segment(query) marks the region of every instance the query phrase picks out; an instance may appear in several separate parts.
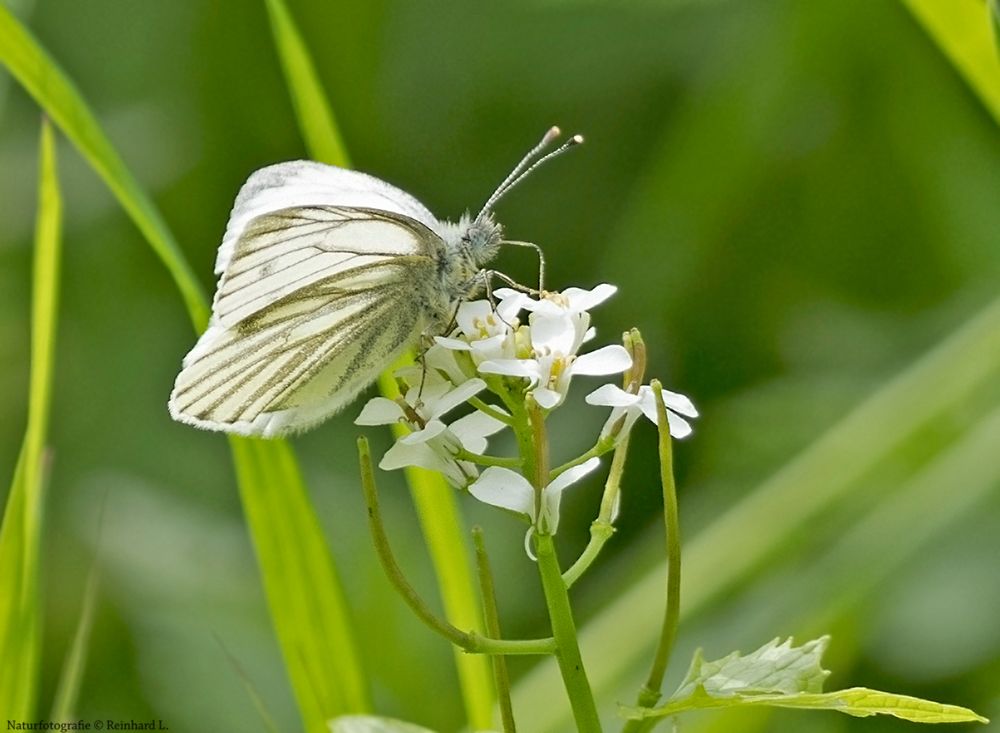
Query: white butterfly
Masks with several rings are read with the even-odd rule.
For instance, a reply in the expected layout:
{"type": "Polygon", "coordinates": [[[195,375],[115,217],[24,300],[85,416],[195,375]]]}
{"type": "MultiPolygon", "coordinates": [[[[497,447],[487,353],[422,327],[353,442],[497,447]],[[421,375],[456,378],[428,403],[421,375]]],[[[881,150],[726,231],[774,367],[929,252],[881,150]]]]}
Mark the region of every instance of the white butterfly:
{"type": "Polygon", "coordinates": [[[560,132],[553,127],[500,185],[475,219],[464,215],[457,224],[439,220],[412,196],[372,176],[310,161],[287,162],[263,168],[251,175],[237,196],[216,261],[215,271],[219,278],[209,326],[185,358],[168,403],[173,419],[207,429],[260,437],[276,437],[310,428],[343,408],[421,334],[440,334],[450,325],[457,306],[488,284],[489,274],[483,269],[504,243],[527,244],[504,240],[490,209],[502,195],[543,162],[583,140],[577,135],[547,155],[532,161],[560,132]]]}

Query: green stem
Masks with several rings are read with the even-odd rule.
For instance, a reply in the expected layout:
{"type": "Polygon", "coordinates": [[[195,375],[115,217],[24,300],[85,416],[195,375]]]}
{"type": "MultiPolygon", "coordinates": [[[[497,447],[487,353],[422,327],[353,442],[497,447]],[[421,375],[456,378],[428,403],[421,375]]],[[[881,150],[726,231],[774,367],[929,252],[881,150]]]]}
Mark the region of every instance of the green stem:
{"type": "Polygon", "coordinates": [[[418,618],[430,628],[467,652],[477,654],[553,654],[556,650],[555,641],[551,638],[519,640],[508,640],[486,637],[471,631],[463,631],[435,614],[423,600],[405,577],[392,552],[382,519],[367,438],[359,437],[358,450],[361,469],[362,486],[365,498],[370,527],[379,560],[389,580],[418,618]]]}
{"type": "Polygon", "coordinates": [[[453,456],[458,460],[462,460],[485,466],[496,466],[517,469],[521,467],[522,463],[521,459],[516,457],[498,457],[475,453],[460,447],[453,456]]]}
{"type": "MultiPolygon", "coordinates": [[[[601,727],[596,705],[581,656],[567,588],[563,580],[552,535],[545,531],[536,531],[534,536],[537,562],[556,646],[556,657],[578,730],[583,733],[601,733],[601,727]]],[[[536,490],[536,501],[540,504],[548,473],[548,442],[545,427],[545,416],[533,398],[529,394],[515,416],[527,418],[515,424],[524,465],[524,474],[532,483],[536,490]]]]}
{"type": "Polygon", "coordinates": [[[666,410],[662,396],[662,388],[658,380],[652,380],[651,385],[657,405],[660,465],[666,529],[667,549],[667,596],[665,613],[659,642],[653,664],[646,682],[638,695],[638,704],[643,707],[650,707],[658,701],[661,695],[660,689],[676,636],[679,618],[681,557],[678,505],[673,475],[672,442],[666,410]]]}
{"type": "Polygon", "coordinates": [[[556,657],[572,709],[577,728],[582,733],[600,733],[601,727],[592,691],[584,667],[577,640],[577,633],[566,586],[563,581],[552,535],[538,533],[535,537],[535,547],[539,571],[550,618],[554,638],[557,646],[556,657]]]}
{"type": "Polygon", "coordinates": [[[496,407],[485,402],[479,398],[474,396],[468,399],[467,402],[478,410],[509,426],[512,424],[512,417],[496,408],[496,407]]]}
{"type": "MultiPolygon", "coordinates": [[[[493,575],[491,570],[482,530],[480,527],[473,527],[473,536],[482,596],[485,626],[487,633],[494,637],[500,637],[501,633],[493,575]]],[[[502,726],[504,733],[516,733],[516,729],[510,693],[510,681],[505,657],[501,655],[493,655],[492,662],[494,677],[501,716],[502,726]]]]}
{"type": "Polygon", "coordinates": [[[619,494],[629,442],[630,434],[625,434],[621,438],[615,451],[603,494],[598,518],[592,523],[590,531],[591,535],[588,544],[577,560],[563,575],[563,579],[568,589],[577,581],[596,559],[605,544],[615,532],[613,521],[619,494]]]}
{"type": "Polygon", "coordinates": [[[594,457],[599,457],[604,455],[615,448],[615,433],[601,438],[591,449],[575,458],[559,466],[551,471],[549,477],[550,482],[567,470],[581,464],[594,457]]]}

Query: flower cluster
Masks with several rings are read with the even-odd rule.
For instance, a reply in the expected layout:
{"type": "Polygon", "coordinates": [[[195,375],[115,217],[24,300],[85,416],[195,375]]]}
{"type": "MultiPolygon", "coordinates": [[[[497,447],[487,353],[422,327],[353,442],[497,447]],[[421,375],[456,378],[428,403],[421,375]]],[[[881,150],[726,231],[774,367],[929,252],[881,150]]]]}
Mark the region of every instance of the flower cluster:
{"type": "MultiPolygon", "coordinates": [[[[450,483],[486,503],[514,512],[527,519],[533,531],[556,533],[563,490],[600,466],[599,452],[610,450],[642,414],[657,422],[655,399],[651,387],[633,385],[630,391],[608,383],[587,395],[588,404],[612,407],[598,444],[604,451],[593,450],[545,479],[531,481],[525,472],[526,456],[505,458],[486,455],[487,439],[507,427],[526,428],[528,408],[538,411],[542,420],[565,401],[574,375],[605,376],[626,373],[634,366],[631,353],[621,345],[607,345],[588,352],[582,348],[596,336],[588,310],[612,297],[617,288],[606,283],[589,290],[575,288],[534,298],[513,289],[496,290],[497,303],[485,300],[463,303],[457,311],[455,330],[440,338],[423,354],[422,364],[398,372],[402,395],[394,401],[380,396],[368,401],[355,423],[362,425],[403,424],[410,430],[391,447],[378,465],[385,470],[415,465],[442,473],[450,483]],[[447,423],[446,416],[464,403],[476,409],[447,423]]],[[[687,397],[663,390],[671,434],[679,439],[692,432],[687,418],[698,416],[687,397]]]]}

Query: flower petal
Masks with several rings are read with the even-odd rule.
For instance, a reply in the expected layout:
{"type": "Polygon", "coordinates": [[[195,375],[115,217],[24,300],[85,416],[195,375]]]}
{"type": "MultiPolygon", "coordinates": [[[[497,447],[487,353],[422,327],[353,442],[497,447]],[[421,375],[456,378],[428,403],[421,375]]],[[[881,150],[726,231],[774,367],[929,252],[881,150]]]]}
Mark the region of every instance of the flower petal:
{"type": "Polygon", "coordinates": [[[496,313],[503,322],[510,323],[514,319],[522,308],[525,302],[529,300],[528,296],[524,293],[510,289],[503,289],[503,291],[494,291],[503,299],[497,304],[496,313]]]}
{"type": "Polygon", "coordinates": [[[501,467],[488,467],[479,477],[476,481],[469,486],[470,493],[482,502],[495,506],[517,512],[533,518],[535,513],[534,490],[527,480],[521,475],[509,469],[501,467]]]}
{"type": "Polygon", "coordinates": [[[640,397],[630,393],[613,384],[605,384],[592,392],[585,397],[585,402],[592,405],[600,406],[623,407],[634,405],[639,402],[640,397]]]}
{"type": "Polygon", "coordinates": [[[532,391],[533,396],[538,405],[545,409],[552,409],[562,401],[563,395],[558,392],[545,387],[539,387],[532,391]]]}
{"type": "Polygon", "coordinates": [[[588,353],[579,355],[571,365],[570,370],[572,374],[589,375],[606,375],[622,372],[631,367],[632,363],[631,357],[626,349],[619,345],[609,345],[588,353]]]}
{"type": "Polygon", "coordinates": [[[545,489],[546,492],[553,491],[560,492],[570,485],[578,481],[585,476],[598,468],[600,464],[600,459],[596,457],[592,457],[583,463],[572,467],[563,472],[552,481],[545,489]]]}
{"type": "Polygon", "coordinates": [[[567,316],[561,314],[552,316],[536,312],[531,315],[529,320],[531,331],[531,343],[537,354],[544,353],[560,354],[566,356],[573,354],[577,333],[574,320],[567,316]]]}
{"type": "Polygon", "coordinates": [[[436,344],[450,350],[463,351],[471,350],[471,347],[469,343],[461,339],[437,336],[435,339],[436,344]]]}
{"type": "Polygon", "coordinates": [[[685,438],[692,433],[692,429],[689,423],[683,418],[668,410],[667,412],[668,424],[670,429],[670,433],[672,437],[679,439],[685,438]]]}
{"type": "Polygon", "coordinates": [[[431,414],[434,418],[440,417],[485,389],[487,384],[481,379],[475,378],[466,381],[443,395],[435,403],[428,403],[431,414]]]}
{"type": "Polygon", "coordinates": [[[445,424],[439,420],[433,419],[428,421],[423,429],[412,432],[398,439],[398,442],[407,445],[412,445],[420,443],[424,443],[444,432],[448,428],[445,424]]]}
{"type": "Polygon", "coordinates": [[[476,411],[455,421],[449,426],[451,431],[466,450],[476,453],[483,453],[487,446],[486,438],[502,430],[506,424],[480,411],[476,411]]]}
{"type": "Polygon", "coordinates": [[[588,311],[608,299],[617,292],[617,287],[608,283],[603,283],[590,290],[586,290],[574,287],[565,289],[561,294],[568,300],[571,310],[578,312],[588,311]]]}
{"type": "Polygon", "coordinates": [[[543,514],[542,529],[552,534],[556,533],[558,527],[561,498],[564,489],[598,467],[600,463],[599,459],[595,457],[562,473],[550,484],[546,487],[543,493],[544,510],[543,514]]]}
{"type": "Polygon", "coordinates": [[[384,397],[375,397],[365,404],[361,412],[354,421],[356,425],[390,425],[396,423],[405,416],[401,407],[394,401],[384,397]]]}
{"type": "Polygon", "coordinates": [[[529,378],[536,383],[540,377],[540,369],[537,361],[532,359],[498,359],[483,361],[478,367],[480,373],[529,378]]]}
{"type": "Polygon", "coordinates": [[[699,413],[689,398],[685,395],[673,392],[663,389],[662,393],[665,405],[676,412],[689,417],[698,417],[699,413]]]}
{"type": "Polygon", "coordinates": [[[492,313],[492,307],[488,300],[478,300],[465,302],[460,305],[456,314],[456,322],[459,328],[466,336],[474,339],[481,337],[480,328],[481,323],[492,313]]]}
{"type": "Polygon", "coordinates": [[[393,470],[410,466],[415,466],[438,472],[444,472],[446,467],[444,459],[440,456],[426,443],[420,443],[412,445],[396,442],[385,454],[378,465],[382,470],[393,470]]]}

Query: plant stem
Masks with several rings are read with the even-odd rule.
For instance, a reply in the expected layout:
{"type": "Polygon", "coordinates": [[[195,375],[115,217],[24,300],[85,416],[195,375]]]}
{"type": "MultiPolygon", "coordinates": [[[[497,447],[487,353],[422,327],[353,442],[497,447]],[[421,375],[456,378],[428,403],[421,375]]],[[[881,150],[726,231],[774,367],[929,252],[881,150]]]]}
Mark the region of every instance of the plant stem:
{"type": "Polygon", "coordinates": [[[478,410],[509,426],[512,424],[512,417],[500,410],[496,407],[487,403],[478,397],[473,396],[466,401],[478,410]]]}
{"type": "MultiPolygon", "coordinates": [[[[535,527],[535,549],[538,566],[556,646],[556,657],[578,730],[582,733],[601,733],[601,726],[594,699],[580,653],[567,587],[563,580],[552,535],[535,527]]],[[[515,414],[516,418],[528,418],[516,421],[515,425],[524,466],[524,474],[535,487],[539,507],[548,475],[548,444],[543,413],[531,395],[527,395],[522,409],[515,414]]]]}
{"type": "Polygon", "coordinates": [[[556,657],[572,709],[577,728],[582,733],[600,733],[601,727],[594,699],[579,649],[575,624],[572,614],[566,585],[563,581],[552,535],[539,533],[535,535],[535,548],[538,566],[557,650],[556,657]]]}
{"type": "Polygon", "coordinates": [[[584,453],[552,470],[548,478],[550,482],[562,473],[571,468],[581,464],[593,457],[599,457],[612,450],[615,446],[615,434],[600,438],[594,446],[584,453]]]}
{"type": "Polygon", "coordinates": [[[516,457],[499,457],[482,454],[474,453],[463,448],[459,448],[453,455],[458,460],[462,460],[485,466],[497,466],[517,469],[521,467],[522,463],[521,459],[516,457]]]}
{"type": "MultiPolygon", "coordinates": [[[[472,529],[483,602],[484,621],[487,633],[494,637],[500,637],[501,633],[494,582],[482,530],[479,526],[472,529]]],[[[516,733],[516,728],[510,694],[510,681],[505,656],[497,655],[491,657],[502,723],[503,733],[516,733]]]]}
{"type": "Polygon", "coordinates": [[[577,560],[562,576],[567,588],[572,586],[592,564],[615,531],[613,524],[628,447],[630,435],[625,433],[620,439],[615,451],[603,494],[598,518],[591,525],[591,537],[586,547],[577,560]]]}
{"type": "Polygon", "coordinates": [[[638,695],[638,704],[643,707],[650,707],[658,701],[661,695],[660,689],[676,636],[679,617],[681,554],[678,505],[673,474],[672,451],[672,441],[660,383],[653,379],[651,386],[656,400],[658,420],[660,469],[663,493],[667,548],[667,593],[666,606],[660,638],[653,664],[646,682],[638,695]]]}
{"type": "Polygon", "coordinates": [[[387,577],[417,617],[433,630],[469,653],[484,654],[554,654],[557,648],[553,638],[518,640],[506,640],[483,636],[473,631],[463,631],[437,615],[430,609],[405,577],[392,552],[381,516],[368,442],[366,438],[357,439],[362,482],[370,527],[379,560],[387,577]]]}

